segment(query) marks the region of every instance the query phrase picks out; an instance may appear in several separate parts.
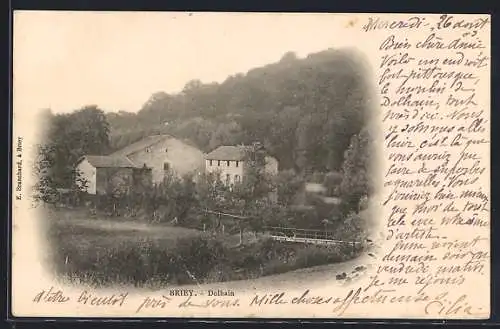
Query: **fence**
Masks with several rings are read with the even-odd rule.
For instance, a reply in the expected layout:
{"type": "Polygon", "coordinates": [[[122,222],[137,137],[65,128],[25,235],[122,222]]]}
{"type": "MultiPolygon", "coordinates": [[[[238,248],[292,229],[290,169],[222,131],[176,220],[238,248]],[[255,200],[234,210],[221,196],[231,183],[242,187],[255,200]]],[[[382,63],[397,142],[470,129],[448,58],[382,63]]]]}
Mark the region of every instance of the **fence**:
{"type": "MultiPolygon", "coordinates": [[[[316,244],[329,245],[336,245],[343,244],[352,246],[353,249],[361,246],[362,242],[358,241],[348,241],[336,240],[334,237],[334,232],[325,230],[302,229],[285,227],[276,227],[267,226],[263,227],[264,231],[271,235],[272,239],[279,241],[316,244]]],[[[228,217],[243,220],[248,220],[249,217],[204,209],[204,212],[216,215],[220,218],[223,217],[228,217]]]]}
{"type": "Polygon", "coordinates": [[[295,228],[279,227],[265,227],[265,231],[270,234],[273,239],[279,241],[296,242],[300,243],[323,244],[331,245],[340,244],[350,244],[353,248],[358,246],[362,243],[358,241],[346,241],[338,240],[334,239],[334,232],[323,230],[299,229],[295,228]]]}

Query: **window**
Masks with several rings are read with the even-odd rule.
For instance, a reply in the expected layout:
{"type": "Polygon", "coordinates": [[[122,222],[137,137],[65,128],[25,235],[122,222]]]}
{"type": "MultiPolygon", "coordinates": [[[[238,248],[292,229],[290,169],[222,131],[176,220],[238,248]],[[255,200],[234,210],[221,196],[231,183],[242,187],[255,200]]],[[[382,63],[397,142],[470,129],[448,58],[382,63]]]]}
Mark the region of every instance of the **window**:
{"type": "Polygon", "coordinates": [[[170,169],[170,164],[168,163],[164,163],[164,170],[166,171],[170,169]]]}
{"type": "Polygon", "coordinates": [[[209,160],[209,166],[212,166],[213,164],[213,160],[209,160]]]}
{"type": "Polygon", "coordinates": [[[222,165],[221,164],[221,161],[219,159],[218,161],[218,166],[222,165]]]}
{"type": "Polygon", "coordinates": [[[168,148],[166,148],[165,151],[166,154],[168,152],[168,148]]]}
{"type": "Polygon", "coordinates": [[[238,167],[239,167],[239,161],[235,161],[235,166],[238,167]]]}
{"type": "Polygon", "coordinates": [[[235,183],[239,183],[240,181],[240,176],[239,175],[235,175],[234,178],[235,183]]]}
{"type": "Polygon", "coordinates": [[[230,161],[227,161],[227,165],[229,168],[230,164],[230,161]]]}
{"type": "Polygon", "coordinates": [[[226,177],[226,183],[229,184],[230,182],[230,174],[227,174],[226,177]]]}

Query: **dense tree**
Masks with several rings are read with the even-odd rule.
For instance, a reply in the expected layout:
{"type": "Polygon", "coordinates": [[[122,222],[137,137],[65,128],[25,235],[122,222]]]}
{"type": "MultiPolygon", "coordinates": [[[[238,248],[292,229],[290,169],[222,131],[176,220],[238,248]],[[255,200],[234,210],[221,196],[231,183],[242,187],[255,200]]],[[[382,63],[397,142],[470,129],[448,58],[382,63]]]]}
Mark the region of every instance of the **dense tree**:
{"type": "Polygon", "coordinates": [[[54,181],[52,173],[52,168],[54,165],[54,147],[51,145],[46,145],[42,144],[38,146],[36,157],[36,161],[34,161],[34,173],[37,179],[34,188],[34,194],[33,196],[36,201],[42,201],[46,203],[54,203],[56,200],[56,184],[54,181]]]}
{"type": "MultiPolygon", "coordinates": [[[[253,145],[246,156],[247,172],[242,183],[227,187],[215,174],[198,177],[195,186],[191,177],[179,178],[170,175],[160,186],[149,186],[129,197],[117,192],[113,204],[123,201],[128,207],[144,209],[146,215],[159,220],[182,222],[191,217],[193,211],[208,209],[231,213],[251,220],[235,220],[241,234],[248,226],[255,230],[265,224],[302,223],[309,227],[330,227],[351,212],[357,212],[371,189],[368,172],[371,148],[369,132],[365,129],[368,104],[366,78],[360,61],[348,51],[328,50],[300,59],[293,53],[286,53],[279,62],[231,76],[221,83],[204,83],[199,80],[189,81],[180,93],[155,92],[145,103],[137,114],[123,112],[104,114],[98,107],[90,106],[65,115],[55,115],[46,110],[45,115],[52,119],[46,145],[41,149],[38,171],[43,174],[39,184],[47,186],[50,192],[56,187],[70,187],[74,181],[73,164],[83,154],[106,154],[152,134],[171,134],[177,137],[189,139],[206,153],[221,145],[253,145]],[[339,196],[342,200],[342,216],[332,211],[332,205],[324,203],[323,196],[317,196],[312,211],[308,210],[298,219],[287,213],[298,191],[302,189],[306,180],[325,184],[330,196],[339,196]],[[281,172],[278,178],[269,177],[263,169],[265,154],[277,157],[281,172]],[[271,190],[279,195],[278,205],[266,201],[271,190]]],[[[210,218],[205,214],[203,220],[210,218]]]]}
{"type": "Polygon", "coordinates": [[[288,52],[284,54],[280,61],[281,62],[292,62],[296,60],[297,60],[297,55],[293,52],[288,52]]]}
{"type": "Polygon", "coordinates": [[[240,144],[242,140],[241,137],[241,128],[238,123],[233,121],[229,121],[231,122],[223,123],[219,124],[217,128],[211,135],[210,141],[208,145],[210,149],[214,149],[221,145],[225,145],[240,144]]]}
{"type": "Polygon", "coordinates": [[[77,160],[82,156],[86,154],[98,155],[105,154],[109,151],[109,125],[103,111],[95,106],[88,106],[68,114],[52,115],[45,140],[43,144],[40,148],[41,153],[40,156],[46,163],[50,163],[50,171],[48,168],[51,183],[55,186],[69,188],[75,183],[74,166],[77,160]]]}
{"type": "Polygon", "coordinates": [[[304,177],[299,175],[293,170],[289,169],[280,172],[276,178],[276,183],[279,203],[284,206],[292,205],[298,192],[302,190],[304,182],[304,177]]]}
{"type": "Polygon", "coordinates": [[[343,177],[340,188],[344,206],[344,211],[359,211],[360,203],[363,199],[367,198],[373,191],[372,179],[370,175],[370,167],[373,158],[372,139],[369,129],[365,128],[358,134],[354,135],[348,148],[345,153],[345,158],[342,169],[343,177]]]}
{"type": "Polygon", "coordinates": [[[203,83],[198,80],[189,81],[180,94],[155,93],[137,114],[114,114],[108,116],[111,127],[112,146],[116,149],[151,133],[167,133],[190,139],[204,151],[209,151],[220,144],[250,144],[257,141],[262,143],[270,153],[278,159],[281,169],[294,169],[300,172],[309,171],[339,171],[343,161],[343,153],[349,145],[352,136],[358,133],[364,124],[368,101],[366,85],[362,62],[350,52],[342,50],[328,50],[300,59],[293,53],[286,53],[279,62],[253,69],[245,74],[237,74],[229,77],[222,83],[203,83]]]}

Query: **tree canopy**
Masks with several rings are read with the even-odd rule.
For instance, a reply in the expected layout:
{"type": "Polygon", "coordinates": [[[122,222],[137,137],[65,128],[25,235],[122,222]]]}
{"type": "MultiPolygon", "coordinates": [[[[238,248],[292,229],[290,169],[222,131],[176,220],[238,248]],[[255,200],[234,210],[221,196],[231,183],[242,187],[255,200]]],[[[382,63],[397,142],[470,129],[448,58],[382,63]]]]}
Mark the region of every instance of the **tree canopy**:
{"type": "Polygon", "coordinates": [[[369,196],[373,193],[373,182],[370,176],[370,166],[374,161],[372,145],[373,140],[368,128],[364,128],[357,134],[352,137],[349,147],[346,151],[342,169],[343,174],[342,181],[340,185],[341,192],[345,205],[345,211],[358,211],[360,206],[361,201],[369,196]]]}
{"type": "Polygon", "coordinates": [[[51,182],[58,187],[70,187],[74,182],[74,168],[75,164],[80,157],[86,154],[97,155],[105,154],[109,152],[110,144],[109,136],[110,128],[104,112],[96,106],[87,106],[67,114],[53,114],[49,111],[45,111],[46,121],[48,125],[47,130],[46,141],[40,150],[41,162],[50,164],[50,172],[51,182]]]}
{"type": "Polygon", "coordinates": [[[362,63],[351,52],[344,50],[328,50],[300,59],[293,53],[286,53],[279,62],[253,69],[245,74],[237,74],[229,77],[222,83],[203,83],[198,80],[189,81],[179,94],[154,93],[137,114],[120,112],[107,115],[111,130],[111,145],[115,150],[152,133],[167,133],[192,140],[202,151],[209,151],[223,144],[251,144],[259,141],[279,162],[281,169],[293,169],[299,171],[332,171],[341,169],[344,154],[354,134],[358,134],[365,122],[365,116],[369,100],[362,63]]]}
{"type": "MultiPolygon", "coordinates": [[[[222,200],[232,200],[230,205],[220,204],[250,214],[253,208],[262,208],[260,204],[246,201],[259,199],[273,189],[284,206],[293,203],[295,194],[312,173],[330,173],[316,177],[317,183],[324,183],[330,196],[343,198],[346,212],[356,210],[360,201],[372,192],[367,168],[370,163],[371,137],[366,127],[370,99],[363,64],[352,52],[344,50],[327,50],[300,59],[293,53],[286,53],[278,62],[228,77],[223,83],[204,83],[199,80],[188,81],[180,93],[170,94],[161,91],[153,93],[137,113],[121,112],[105,113],[96,106],[87,106],[70,113],[53,115],[49,109],[43,112],[50,123],[45,145],[41,148],[41,163],[52,172],[39,181],[46,185],[69,188],[74,182],[74,163],[84,154],[106,154],[152,134],[163,133],[190,140],[202,150],[208,152],[221,145],[236,145],[241,144],[257,146],[249,155],[255,166],[250,166],[247,178],[237,190],[231,191],[233,198],[217,194],[222,200]],[[259,155],[262,150],[278,160],[281,174],[272,182],[262,175],[259,155]]],[[[213,193],[211,185],[196,187],[203,202],[215,203],[221,200],[207,198],[213,193]]],[[[188,193],[179,193],[170,198],[187,198],[188,193]]]]}

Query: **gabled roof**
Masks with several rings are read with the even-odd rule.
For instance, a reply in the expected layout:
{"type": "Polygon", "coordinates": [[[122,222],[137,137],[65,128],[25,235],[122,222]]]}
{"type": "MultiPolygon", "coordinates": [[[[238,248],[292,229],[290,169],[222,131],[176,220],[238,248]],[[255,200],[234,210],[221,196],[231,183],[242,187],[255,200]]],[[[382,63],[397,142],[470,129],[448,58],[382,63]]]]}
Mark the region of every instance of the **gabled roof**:
{"type": "Polygon", "coordinates": [[[111,156],[89,155],[85,155],[77,162],[79,163],[85,159],[93,166],[97,168],[137,168],[139,167],[127,158],[123,156],[111,156]]]}
{"type": "Polygon", "coordinates": [[[153,135],[144,138],[121,149],[111,154],[111,156],[127,156],[148,147],[160,142],[166,138],[171,138],[171,136],[167,135],[153,135]]]}
{"type": "Polygon", "coordinates": [[[211,152],[205,155],[205,159],[210,160],[222,160],[239,161],[244,159],[246,152],[250,147],[240,145],[238,146],[220,146],[211,152]]]}
{"type": "Polygon", "coordinates": [[[128,156],[132,154],[142,150],[148,147],[150,147],[158,143],[167,139],[175,139],[185,144],[198,149],[193,143],[188,140],[184,139],[180,139],[168,134],[162,134],[158,135],[153,135],[145,137],[140,140],[125,147],[109,155],[112,156],[128,156]]]}

